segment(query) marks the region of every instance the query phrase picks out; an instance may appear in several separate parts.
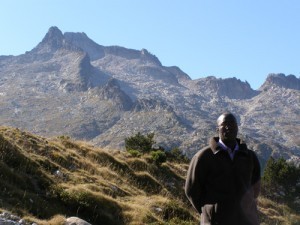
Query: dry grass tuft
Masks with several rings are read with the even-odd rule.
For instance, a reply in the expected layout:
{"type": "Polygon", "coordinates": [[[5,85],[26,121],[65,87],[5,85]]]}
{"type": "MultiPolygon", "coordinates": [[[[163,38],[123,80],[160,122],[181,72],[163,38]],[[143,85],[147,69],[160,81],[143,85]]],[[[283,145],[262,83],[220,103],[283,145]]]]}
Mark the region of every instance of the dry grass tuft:
{"type": "Polygon", "coordinates": [[[39,225],[64,225],[65,223],[66,217],[62,215],[56,215],[48,220],[43,220],[27,216],[26,216],[23,218],[24,220],[33,222],[38,224],[39,225]]]}
{"type": "Polygon", "coordinates": [[[285,205],[278,203],[275,202],[269,199],[260,196],[258,204],[260,213],[260,217],[263,225],[264,224],[269,225],[273,224],[286,225],[300,225],[300,217],[299,213],[298,215],[291,209],[285,205]]]}

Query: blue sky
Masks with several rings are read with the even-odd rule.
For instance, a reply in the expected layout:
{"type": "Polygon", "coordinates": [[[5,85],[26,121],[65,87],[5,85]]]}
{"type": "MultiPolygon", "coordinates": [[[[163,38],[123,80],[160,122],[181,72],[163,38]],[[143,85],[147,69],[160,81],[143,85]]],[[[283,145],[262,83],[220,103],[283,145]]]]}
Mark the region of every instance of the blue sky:
{"type": "Polygon", "coordinates": [[[299,77],[300,71],[300,0],[294,0],[163,0],[71,0],[1,0],[0,15],[0,55],[18,55],[30,50],[40,42],[51,26],[56,26],[63,32],[84,32],[97,43],[105,46],[116,45],[139,50],[144,48],[159,58],[163,65],[168,66],[177,65],[193,79],[214,75],[219,78],[236,77],[243,81],[248,81],[253,89],[259,88],[265,80],[269,73],[278,73],[293,74],[299,77]]]}

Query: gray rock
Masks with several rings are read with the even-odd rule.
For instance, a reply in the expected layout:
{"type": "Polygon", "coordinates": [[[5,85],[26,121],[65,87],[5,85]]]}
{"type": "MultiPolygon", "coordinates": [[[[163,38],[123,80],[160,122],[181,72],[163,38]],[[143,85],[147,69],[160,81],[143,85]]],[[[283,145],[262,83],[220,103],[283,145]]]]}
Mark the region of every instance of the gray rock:
{"type": "Polygon", "coordinates": [[[300,90],[300,79],[298,78],[294,75],[290,75],[286,76],[285,74],[280,73],[276,74],[272,73],[270,74],[269,74],[266,80],[262,86],[261,85],[260,90],[265,91],[273,87],[281,87],[291,89],[300,90]]]}
{"type": "Polygon", "coordinates": [[[70,217],[66,219],[65,225],[91,225],[91,224],[77,217],[70,217]]]}
{"type": "Polygon", "coordinates": [[[20,217],[14,215],[8,212],[2,212],[0,215],[0,225],[27,225],[31,224],[27,222],[22,219],[20,219],[20,217]]]}

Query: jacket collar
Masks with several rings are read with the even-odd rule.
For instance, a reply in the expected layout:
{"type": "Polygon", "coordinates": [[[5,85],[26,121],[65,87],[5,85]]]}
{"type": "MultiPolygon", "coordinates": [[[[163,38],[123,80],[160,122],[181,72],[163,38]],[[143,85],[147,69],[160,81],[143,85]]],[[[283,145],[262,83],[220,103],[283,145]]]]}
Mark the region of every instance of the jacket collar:
{"type": "MultiPolygon", "coordinates": [[[[209,144],[210,147],[214,154],[216,154],[219,150],[220,152],[221,148],[218,144],[219,140],[219,137],[214,137],[210,139],[209,144]]],[[[237,137],[236,141],[237,139],[237,144],[239,145],[239,149],[238,151],[245,154],[248,154],[247,149],[247,147],[245,143],[239,139],[237,137]]]]}

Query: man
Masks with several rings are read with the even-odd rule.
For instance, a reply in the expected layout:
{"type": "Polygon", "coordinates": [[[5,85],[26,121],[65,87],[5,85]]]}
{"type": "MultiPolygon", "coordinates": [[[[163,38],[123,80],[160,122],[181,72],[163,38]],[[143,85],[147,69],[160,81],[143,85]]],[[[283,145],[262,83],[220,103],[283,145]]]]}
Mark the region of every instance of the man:
{"type": "Polygon", "coordinates": [[[209,145],[198,152],[192,159],[188,171],[185,188],[186,195],[191,203],[201,216],[201,225],[259,225],[257,211],[256,199],[260,191],[260,165],[257,157],[255,153],[247,148],[246,144],[242,143],[237,137],[238,129],[237,121],[234,115],[230,113],[223,113],[217,120],[217,129],[219,137],[213,137],[210,141],[209,145]]]}

